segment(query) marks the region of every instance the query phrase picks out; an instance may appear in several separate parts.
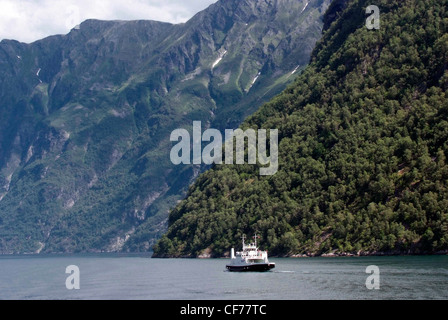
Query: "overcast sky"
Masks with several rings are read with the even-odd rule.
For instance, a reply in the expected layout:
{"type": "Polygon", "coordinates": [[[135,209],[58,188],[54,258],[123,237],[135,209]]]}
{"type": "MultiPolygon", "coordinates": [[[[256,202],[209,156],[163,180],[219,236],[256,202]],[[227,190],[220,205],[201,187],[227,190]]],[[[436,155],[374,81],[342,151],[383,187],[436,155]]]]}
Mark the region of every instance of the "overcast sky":
{"type": "Polygon", "coordinates": [[[13,39],[28,43],[51,35],[68,33],[71,29],[86,19],[117,20],[124,20],[145,19],[176,23],[185,22],[198,12],[206,8],[218,0],[0,0],[0,39],[13,39]]]}

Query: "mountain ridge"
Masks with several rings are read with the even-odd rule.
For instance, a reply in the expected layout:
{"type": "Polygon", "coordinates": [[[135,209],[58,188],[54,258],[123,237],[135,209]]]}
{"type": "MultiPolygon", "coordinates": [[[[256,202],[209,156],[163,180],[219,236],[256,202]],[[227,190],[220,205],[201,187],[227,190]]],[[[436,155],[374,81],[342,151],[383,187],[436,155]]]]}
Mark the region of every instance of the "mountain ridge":
{"type": "Polygon", "coordinates": [[[321,16],[330,1],[311,1],[301,16],[305,1],[248,1],[222,0],[212,5],[185,23],[179,25],[153,21],[113,21],[87,20],[66,35],[56,35],[28,44],[7,40],[0,42],[0,253],[36,253],[122,251],[147,251],[165,230],[169,208],[183,197],[185,190],[203,168],[196,166],[174,166],[169,162],[170,132],[180,127],[189,128],[195,119],[221,130],[234,127],[293,79],[290,73],[295,69],[298,73],[308,61],[312,48],[319,37],[322,23],[321,16]],[[271,8],[273,4],[289,7],[289,11],[280,15],[271,8]]]}
{"type": "Polygon", "coordinates": [[[326,28],[312,55],[311,62],[294,83],[251,116],[241,125],[242,129],[279,129],[279,171],[271,177],[258,177],[258,167],[218,165],[199,176],[189,191],[188,196],[171,211],[168,231],[154,247],[154,257],[196,257],[206,255],[214,257],[228,256],[230,247],[238,246],[242,234],[260,235],[260,246],[268,250],[271,255],[286,256],[397,254],[423,254],[446,253],[448,248],[447,180],[448,174],[447,86],[447,61],[448,1],[407,1],[402,3],[379,1],[381,24],[380,30],[367,30],[365,23],[367,16],[364,11],[372,3],[362,0],[334,1],[324,18],[326,28]]]}

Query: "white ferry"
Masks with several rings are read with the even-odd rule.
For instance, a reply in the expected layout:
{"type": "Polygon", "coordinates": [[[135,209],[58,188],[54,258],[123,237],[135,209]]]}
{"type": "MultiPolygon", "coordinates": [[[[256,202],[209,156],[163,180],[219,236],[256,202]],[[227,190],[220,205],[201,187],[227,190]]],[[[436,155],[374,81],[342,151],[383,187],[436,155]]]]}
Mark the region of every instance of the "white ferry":
{"type": "Polygon", "coordinates": [[[245,243],[245,237],[243,234],[242,241],[242,251],[235,254],[234,248],[231,249],[231,262],[225,266],[230,271],[267,271],[271,269],[275,268],[275,263],[269,262],[268,257],[267,251],[262,251],[258,249],[257,244],[257,235],[254,236],[254,243],[247,245],[245,243]]]}

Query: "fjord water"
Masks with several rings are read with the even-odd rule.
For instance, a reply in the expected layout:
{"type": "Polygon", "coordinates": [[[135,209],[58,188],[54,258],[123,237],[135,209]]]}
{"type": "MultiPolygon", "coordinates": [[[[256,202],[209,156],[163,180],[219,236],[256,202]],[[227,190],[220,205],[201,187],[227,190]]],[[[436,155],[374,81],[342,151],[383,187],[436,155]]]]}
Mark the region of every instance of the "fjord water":
{"type": "Polygon", "coordinates": [[[266,273],[233,273],[225,270],[226,259],[152,259],[147,256],[106,255],[40,256],[0,256],[0,299],[9,300],[28,300],[53,299],[76,300],[80,299],[121,300],[133,299],[140,300],[252,300],[351,299],[418,299],[423,300],[448,299],[448,256],[351,257],[319,258],[279,258],[270,260],[276,263],[276,268],[266,273]],[[68,290],[65,283],[70,274],[64,273],[69,265],[79,266],[80,276],[80,290],[68,290]],[[380,289],[369,290],[366,286],[366,279],[370,276],[366,272],[366,268],[371,265],[377,265],[380,271],[380,289]]]}

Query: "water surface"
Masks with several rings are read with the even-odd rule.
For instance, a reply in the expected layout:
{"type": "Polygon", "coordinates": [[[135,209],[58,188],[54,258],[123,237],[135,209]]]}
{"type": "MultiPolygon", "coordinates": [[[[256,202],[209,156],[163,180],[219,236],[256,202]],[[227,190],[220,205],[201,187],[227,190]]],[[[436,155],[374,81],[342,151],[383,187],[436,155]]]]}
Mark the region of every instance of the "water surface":
{"type": "Polygon", "coordinates": [[[276,268],[268,272],[260,273],[234,273],[225,270],[226,259],[153,259],[147,256],[106,255],[40,256],[0,256],[0,299],[28,299],[32,300],[45,299],[125,300],[129,299],[148,300],[254,300],[355,299],[400,299],[425,300],[448,299],[448,256],[364,257],[304,258],[278,258],[269,260],[276,263],[276,268]],[[80,271],[80,290],[70,290],[66,289],[66,280],[69,275],[64,272],[69,265],[77,265],[80,271]],[[366,286],[366,279],[370,276],[366,272],[366,268],[371,265],[378,266],[380,290],[369,290],[366,286]]]}

